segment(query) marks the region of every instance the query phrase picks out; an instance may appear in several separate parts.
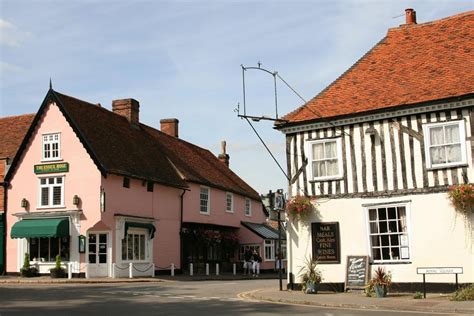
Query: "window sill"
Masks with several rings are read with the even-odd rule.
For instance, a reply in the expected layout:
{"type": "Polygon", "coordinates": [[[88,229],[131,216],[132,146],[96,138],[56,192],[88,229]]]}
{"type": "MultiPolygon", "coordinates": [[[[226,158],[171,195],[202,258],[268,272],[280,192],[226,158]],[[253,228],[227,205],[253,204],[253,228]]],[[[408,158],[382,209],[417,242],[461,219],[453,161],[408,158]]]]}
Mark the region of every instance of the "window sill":
{"type": "Polygon", "coordinates": [[[43,209],[41,210],[50,209],[57,209],[66,208],[66,206],[64,205],[59,205],[55,206],[37,206],[36,209],[43,209]]]}
{"type": "Polygon", "coordinates": [[[235,212],[233,211],[227,211],[227,210],[224,212],[232,214],[233,213],[235,212]]]}
{"type": "Polygon", "coordinates": [[[382,265],[389,264],[387,265],[400,264],[412,264],[412,261],[408,259],[409,260],[400,260],[394,261],[396,260],[388,261],[375,261],[368,263],[371,265],[382,265]]]}
{"type": "Polygon", "coordinates": [[[470,166],[466,163],[459,163],[455,164],[450,164],[439,166],[435,166],[427,167],[426,171],[438,171],[438,170],[454,168],[466,167],[470,166]]]}
{"type": "Polygon", "coordinates": [[[337,177],[318,178],[317,179],[309,180],[310,183],[324,182],[329,181],[339,181],[344,179],[345,178],[341,176],[337,176],[337,177]]]}
{"type": "Polygon", "coordinates": [[[204,213],[206,212],[200,212],[199,211],[200,215],[204,215],[209,216],[210,214],[210,212],[204,213]]]}
{"type": "Polygon", "coordinates": [[[246,217],[251,217],[253,215],[249,214],[245,214],[246,217]]]}
{"type": "Polygon", "coordinates": [[[42,158],[41,163],[59,162],[64,160],[61,158],[54,158],[52,159],[43,159],[42,158]]]}

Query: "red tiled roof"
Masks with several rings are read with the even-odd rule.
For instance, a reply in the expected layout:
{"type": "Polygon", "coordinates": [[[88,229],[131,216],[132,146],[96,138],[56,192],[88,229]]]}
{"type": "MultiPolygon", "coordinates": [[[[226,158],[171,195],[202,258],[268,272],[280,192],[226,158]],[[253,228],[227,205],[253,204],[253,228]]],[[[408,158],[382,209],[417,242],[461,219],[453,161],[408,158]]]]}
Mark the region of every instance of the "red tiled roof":
{"type": "Polygon", "coordinates": [[[181,187],[187,186],[180,175],[184,176],[184,180],[198,183],[238,193],[259,200],[259,194],[235,174],[209,151],[177,138],[172,137],[153,128],[142,124],[133,127],[126,118],[94,104],[88,103],[66,95],[54,92],[61,102],[63,107],[83,137],[83,141],[87,143],[85,147],[90,147],[99,162],[104,168],[108,172],[141,178],[181,187]]]}
{"type": "Polygon", "coordinates": [[[376,110],[468,95],[474,93],[474,10],[457,15],[428,23],[402,26],[390,29],[384,38],[349,69],[319,94],[304,105],[283,117],[290,123],[294,123],[376,110]]]}
{"type": "Polygon", "coordinates": [[[0,131],[1,135],[0,140],[0,159],[8,158],[13,159],[23,140],[36,114],[25,114],[25,115],[5,117],[0,118],[0,131]]]}

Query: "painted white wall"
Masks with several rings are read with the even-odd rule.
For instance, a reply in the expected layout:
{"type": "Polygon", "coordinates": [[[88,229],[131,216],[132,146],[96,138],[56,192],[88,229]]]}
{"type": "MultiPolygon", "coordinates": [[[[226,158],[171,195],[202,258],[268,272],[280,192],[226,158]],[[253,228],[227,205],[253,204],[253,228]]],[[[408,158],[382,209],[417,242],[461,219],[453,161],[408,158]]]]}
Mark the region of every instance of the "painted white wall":
{"type": "MultiPolygon", "coordinates": [[[[386,270],[392,272],[393,282],[422,282],[422,276],[416,273],[416,267],[463,267],[464,274],[459,275],[459,283],[474,283],[474,216],[467,220],[457,213],[450,204],[446,193],[410,195],[389,198],[371,198],[337,199],[316,201],[317,212],[314,212],[307,225],[288,222],[288,244],[289,267],[288,272],[295,274],[295,281],[300,282],[297,274],[306,257],[312,255],[311,230],[311,222],[339,222],[340,230],[341,264],[320,264],[320,268],[323,274],[323,282],[344,282],[347,257],[349,255],[370,255],[368,236],[368,223],[363,205],[367,204],[403,201],[411,201],[408,206],[411,211],[407,214],[409,218],[408,225],[410,245],[410,263],[381,264],[386,270]]],[[[427,282],[454,282],[455,275],[427,275],[427,282]]],[[[372,271],[380,265],[370,265],[372,271]]]]}

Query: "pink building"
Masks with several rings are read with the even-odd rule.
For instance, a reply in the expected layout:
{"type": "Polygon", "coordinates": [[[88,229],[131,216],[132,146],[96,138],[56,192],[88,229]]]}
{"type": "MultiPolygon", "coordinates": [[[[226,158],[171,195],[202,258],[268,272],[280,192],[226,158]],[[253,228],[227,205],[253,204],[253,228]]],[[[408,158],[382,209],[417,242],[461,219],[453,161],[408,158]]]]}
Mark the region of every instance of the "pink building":
{"type": "Polygon", "coordinates": [[[231,171],[224,143],[222,152],[218,158],[208,151],[178,138],[178,119],[161,120],[161,132],[139,122],[139,103],[133,99],[114,100],[111,110],[58,93],[50,88],[4,179],[8,186],[6,272],[18,272],[22,265],[25,253],[29,253],[31,262],[39,267],[41,273],[48,273],[58,253],[64,262],[69,263],[74,274],[84,274],[91,277],[106,276],[126,276],[131,262],[134,275],[151,275],[153,270],[169,270],[173,263],[177,269],[186,270],[190,263],[195,264],[195,271],[203,268],[205,263],[219,263],[222,271],[232,268],[232,263],[240,262],[243,247],[250,246],[258,250],[263,258],[262,269],[274,269],[276,231],[265,224],[266,218],[258,193],[231,171]]]}

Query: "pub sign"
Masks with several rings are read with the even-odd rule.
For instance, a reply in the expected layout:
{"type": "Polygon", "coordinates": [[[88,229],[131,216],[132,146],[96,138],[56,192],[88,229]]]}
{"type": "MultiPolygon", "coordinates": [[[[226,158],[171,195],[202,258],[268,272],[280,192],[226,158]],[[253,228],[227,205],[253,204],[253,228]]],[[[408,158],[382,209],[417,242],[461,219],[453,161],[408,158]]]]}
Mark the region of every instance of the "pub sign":
{"type": "Polygon", "coordinates": [[[341,262],[340,253],[340,245],[339,222],[316,222],[311,224],[312,240],[312,255],[314,259],[317,259],[320,264],[330,264],[335,263],[337,264],[341,262]]]}

